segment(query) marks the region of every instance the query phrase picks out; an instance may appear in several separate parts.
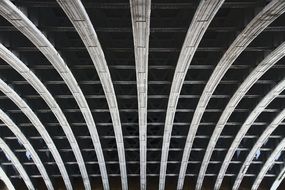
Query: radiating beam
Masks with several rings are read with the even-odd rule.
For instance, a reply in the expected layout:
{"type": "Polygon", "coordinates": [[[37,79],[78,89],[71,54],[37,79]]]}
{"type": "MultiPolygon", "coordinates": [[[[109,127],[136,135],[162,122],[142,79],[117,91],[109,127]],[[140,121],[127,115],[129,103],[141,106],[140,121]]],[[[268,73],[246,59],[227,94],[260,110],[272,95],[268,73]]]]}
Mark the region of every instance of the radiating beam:
{"type": "Polygon", "coordinates": [[[135,58],[136,69],[137,91],[138,107],[139,129],[140,155],[140,184],[141,190],[146,190],[146,175],[147,153],[147,113],[148,83],[148,62],[149,46],[150,24],[151,4],[151,0],[130,0],[130,6],[132,23],[135,58]]]}
{"type": "Polygon", "coordinates": [[[276,159],[281,152],[285,147],[285,138],[283,138],[283,139],[278,145],[268,158],[267,160],[259,172],[255,180],[251,189],[253,190],[257,190],[259,186],[269,169],[273,166],[276,159]]]}
{"type": "Polygon", "coordinates": [[[93,144],[99,162],[99,166],[102,177],[102,182],[105,189],[109,189],[109,185],[107,171],[100,141],[94,120],[88,104],[75,78],[70,70],[60,55],[54,47],[43,34],[15,5],[8,0],[2,0],[0,3],[0,14],[6,19],[28,38],[43,54],[47,58],[57,71],[65,82],[76,101],[78,106],[79,107],[87,125],[93,144]]]}
{"type": "Polygon", "coordinates": [[[61,174],[67,189],[72,190],[72,185],[69,178],[68,174],[63,161],[56,146],[53,141],[46,129],[45,127],[34,112],[22,98],[6,83],[1,79],[0,80],[0,91],[1,91],[20,108],[23,113],[24,113],[34,126],[42,137],[54,158],[54,159],[57,163],[57,165],[61,174]]]}
{"type": "Polygon", "coordinates": [[[69,142],[79,166],[80,171],[82,175],[84,186],[85,184],[85,189],[89,189],[91,188],[89,178],[88,180],[88,175],[80,149],[76,139],[70,126],[63,112],[58,104],[54,98],[48,90],[36,75],[18,58],[2,44],[0,44],[0,57],[4,60],[20,74],[30,85],[34,87],[34,88],[39,94],[47,104],[52,112],[53,112],[62,128],[69,142]]]}
{"type": "MultiPolygon", "coordinates": [[[[167,109],[164,130],[164,134],[162,146],[161,161],[160,171],[159,188],[161,190],[165,189],[165,180],[166,176],[168,155],[173,124],[178,101],[184,80],[193,57],[200,42],[210,23],[220,8],[224,1],[225,0],[214,0],[210,1],[202,0],[199,5],[196,11],[189,28],[185,38],[184,43],[179,56],[173,79],[170,92],[167,109]]],[[[178,183],[178,189],[181,189],[183,185],[183,179],[179,185],[178,183]]]]}
{"type": "Polygon", "coordinates": [[[29,190],[35,190],[34,186],[31,181],[29,176],[28,175],[20,162],[17,157],[5,142],[1,137],[0,139],[0,147],[4,152],[8,158],[13,164],[15,168],[16,168],[24,182],[29,190]]]}
{"type": "Polygon", "coordinates": [[[8,190],[15,190],[15,188],[11,181],[7,175],[2,168],[1,166],[0,169],[0,180],[2,180],[5,184],[8,190]]]}
{"type": "Polygon", "coordinates": [[[269,137],[273,132],[280,124],[285,118],[285,109],[283,109],[282,112],[279,113],[265,130],[264,130],[259,138],[254,145],[244,162],[236,178],[233,186],[233,190],[237,190],[239,187],[241,183],[245,173],[246,173],[255,156],[257,151],[260,150],[264,143],[267,142],[267,141],[269,137]]]}
{"type": "Polygon", "coordinates": [[[245,95],[254,84],[275,64],[281,59],[285,56],[285,42],[284,42],[272,52],[262,61],[258,64],[258,65],[247,77],[239,87],[230,100],[224,110],[220,117],[209,142],[203,159],[203,165],[201,165],[198,179],[197,180],[196,188],[201,189],[203,183],[204,175],[206,171],[210,160],[215,147],[220,135],[225,127],[227,122],[231,115],[235,110],[240,101],[242,100],[245,95]]]}
{"type": "MultiPolygon", "coordinates": [[[[254,18],[238,36],[235,40],[231,45],[217,65],[206,85],[200,98],[192,119],[186,142],[181,165],[178,183],[178,189],[182,189],[186,171],[187,167],[187,162],[189,159],[191,151],[195,136],[208,103],[210,100],[215,90],[219,83],[230,67],[247,46],[271,23],[282,14],[285,10],[285,1],[273,0],[254,18]]],[[[198,189],[201,188],[201,181],[198,181],[197,186],[198,189]]]]}
{"type": "Polygon", "coordinates": [[[57,0],[57,1],[68,17],[77,31],[81,38],[91,58],[96,69],[102,85],[107,101],[109,108],[114,130],[118,152],[118,155],[120,163],[121,181],[122,185],[122,189],[126,190],[128,189],[127,174],[124,145],[122,130],[119,111],[116,96],[111,77],[105,57],[96,33],[88,15],[83,5],[80,0],[57,0]]]}
{"type": "Polygon", "coordinates": [[[219,172],[215,185],[215,189],[219,189],[222,183],[224,175],[228,167],[230,161],[234,155],[240,143],[252,125],[253,123],[257,118],[263,111],[285,88],[285,77],[282,81],[277,84],[274,88],[270,90],[256,106],[247,118],[243,124],[240,128],[227,153],[224,160],[219,172]]]}
{"type": "Polygon", "coordinates": [[[285,177],[285,171],[284,162],[283,164],[283,168],[279,174],[276,178],[271,186],[270,190],[274,190],[278,189],[278,188],[284,179],[285,177]]]}
{"type": "Polygon", "coordinates": [[[24,147],[26,151],[29,151],[31,155],[35,165],[36,165],[39,171],[42,176],[44,182],[49,190],[53,190],[54,189],[52,183],[46,170],[38,154],[30,143],[29,141],[18,127],[10,118],[9,116],[0,109],[0,119],[14,134],[24,147]]]}

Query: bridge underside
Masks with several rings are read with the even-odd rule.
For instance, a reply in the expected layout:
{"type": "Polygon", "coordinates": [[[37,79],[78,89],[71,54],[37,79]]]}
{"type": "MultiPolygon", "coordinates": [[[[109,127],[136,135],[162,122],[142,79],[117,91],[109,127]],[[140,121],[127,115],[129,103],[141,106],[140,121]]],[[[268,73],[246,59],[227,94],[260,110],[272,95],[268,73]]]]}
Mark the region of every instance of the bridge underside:
{"type": "MultiPolygon", "coordinates": [[[[199,3],[194,0],[151,0],[150,30],[148,64],[147,109],[147,136],[146,189],[158,189],[159,183],[162,146],[168,101],[172,82],[179,55],[187,32],[199,3]]],[[[130,4],[128,0],[81,0],[96,32],[104,53],[111,76],[117,100],[123,136],[128,184],[129,189],[140,189],[140,149],[136,65],[130,4]]],[[[86,48],[74,27],[56,0],[11,0],[15,5],[42,31],[61,56],[75,77],[86,99],[93,116],[100,139],[109,181],[110,189],[121,189],[121,175],[116,140],[110,111],[100,79],[86,48]]],[[[198,47],[192,60],[181,90],[173,124],[167,165],[165,189],[176,189],[185,143],[192,119],[200,97],[216,65],[238,35],[248,24],[270,1],[266,0],[226,0],[211,22],[198,47]]],[[[258,35],[234,62],[217,86],[204,113],[194,140],[187,168],[184,189],[194,189],[207,146],[216,125],[224,109],[232,96],[244,80],[261,61],[285,40],[285,15],[283,14],[258,35]]],[[[72,94],[65,83],[52,65],[33,43],[3,17],[0,16],[0,42],[28,66],[47,88],[61,108],[71,127],[81,151],[92,188],[102,189],[102,177],[91,137],[83,116],[72,94]]],[[[208,166],[203,183],[203,189],[213,189],[218,174],[225,157],[238,131],[248,116],[261,99],[277,84],[285,77],[285,59],[281,59],[262,76],[249,90],[234,110],[219,138],[208,166]]],[[[41,121],[52,138],[61,156],[74,189],[83,189],[84,185],[77,161],[69,142],[61,126],[52,111],[39,94],[17,71],[6,63],[2,58],[0,62],[0,77],[16,91],[32,109],[41,121]]],[[[44,140],[34,126],[18,106],[11,101],[4,93],[0,91],[0,107],[15,122],[33,146],[43,163],[55,189],[65,188],[64,182],[55,160],[44,140]]],[[[221,189],[228,189],[232,187],[243,163],[251,149],[264,130],[285,106],[285,93],[283,92],[274,99],[258,117],[244,137],[231,161],[224,177],[221,189]]],[[[45,189],[46,185],[37,167],[22,144],[1,120],[0,127],[0,135],[17,156],[36,188],[45,189]]],[[[245,175],[240,187],[246,189],[250,188],[262,167],[275,148],[284,137],[285,131],[285,120],[276,129],[257,153],[245,175]]],[[[24,188],[25,184],[18,172],[2,150],[0,150],[0,164],[16,189],[24,188]]],[[[285,166],[284,161],[285,155],[283,150],[260,184],[260,189],[268,189],[285,166]]],[[[4,182],[0,181],[0,189],[6,188],[4,182]]],[[[281,183],[280,189],[285,189],[285,183],[281,183]]]]}

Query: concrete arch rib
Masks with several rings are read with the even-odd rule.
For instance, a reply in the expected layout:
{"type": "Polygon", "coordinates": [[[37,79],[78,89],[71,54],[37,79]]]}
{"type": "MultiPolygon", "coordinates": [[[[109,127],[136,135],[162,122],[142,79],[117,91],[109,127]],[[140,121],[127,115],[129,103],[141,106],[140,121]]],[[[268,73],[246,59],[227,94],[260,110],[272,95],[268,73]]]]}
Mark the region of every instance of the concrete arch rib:
{"type": "Polygon", "coordinates": [[[81,38],[91,58],[96,69],[102,85],[107,101],[109,108],[114,130],[118,152],[121,177],[122,189],[128,189],[127,174],[125,157],[125,153],[123,137],[119,111],[116,96],[111,77],[105,57],[96,33],[87,13],[83,5],[80,0],[57,0],[57,1],[68,17],[77,31],[81,38]]]}
{"type": "Polygon", "coordinates": [[[15,188],[8,176],[6,174],[4,170],[0,167],[0,178],[5,184],[8,189],[9,190],[15,190],[15,188]]]}
{"type": "Polygon", "coordinates": [[[0,14],[13,25],[29,39],[43,54],[47,58],[57,71],[63,79],[67,85],[76,101],[83,115],[92,139],[93,144],[97,157],[101,174],[104,189],[109,189],[109,184],[106,166],[102,149],[99,137],[94,120],[89,107],[85,98],[76,80],[68,67],[60,55],[54,47],[43,34],[23,13],[12,3],[8,0],[4,0],[0,2],[0,14]]]}
{"type": "Polygon", "coordinates": [[[260,184],[265,176],[267,172],[271,167],[273,165],[276,158],[281,152],[285,147],[285,138],[283,138],[283,139],[274,150],[269,157],[258,174],[251,189],[253,190],[257,190],[260,184]]]}
{"type": "Polygon", "coordinates": [[[31,180],[26,172],[24,168],[16,156],[13,152],[1,137],[0,139],[0,147],[6,155],[10,159],[12,163],[19,173],[21,177],[24,181],[26,185],[29,190],[35,190],[34,186],[31,181],[31,180]]]}
{"type": "Polygon", "coordinates": [[[32,156],[32,158],[40,173],[41,174],[46,185],[49,190],[53,190],[54,188],[51,181],[43,164],[37,153],[34,149],[33,147],[25,136],[18,127],[11,119],[7,114],[0,109],[0,120],[2,120],[5,125],[10,129],[21,143],[22,143],[26,150],[30,152],[32,156]]]}
{"type": "MultiPolygon", "coordinates": [[[[225,0],[216,0],[210,1],[202,0],[199,5],[196,11],[186,35],[183,46],[180,53],[174,75],[171,87],[168,103],[164,130],[160,170],[159,189],[162,190],[165,188],[165,183],[167,164],[170,142],[173,125],[177,104],[182,87],[184,80],[193,57],[200,42],[210,23],[220,8],[224,1],[225,0]]],[[[178,184],[178,188],[180,188],[181,184],[178,184]]]]}
{"type": "Polygon", "coordinates": [[[284,79],[280,82],[268,93],[266,95],[256,106],[247,118],[239,130],[228,151],[223,162],[218,175],[217,178],[215,185],[215,189],[219,189],[222,183],[224,175],[233,156],[240,143],[253,123],[256,119],[271,102],[285,89],[285,79],[284,79]]]}
{"type": "Polygon", "coordinates": [[[79,146],[71,128],[64,114],[54,98],[48,90],[35,74],[18,58],[2,44],[0,44],[0,57],[4,60],[19,73],[22,77],[26,79],[29,83],[39,94],[47,104],[54,114],[59,122],[63,130],[64,131],[73,151],[79,167],[83,180],[85,187],[85,189],[91,189],[87,171],[84,162],[79,146]]]}
{"type": "MultiPolygon", "coordinates": [[[[183,154],[179,176],[178,189],[182,189],[183,183],[185,177],[187,166],[191,151],[194,139],[202,117],[204,112],[211,97],[222,78],[233,63],[243,51],[250,43],[252,41],[271,23],[282,14],[285,10],[285,1],[273,0],[254,18],[238,36],[228,49],[219,62],[207,83],[200,98],[192,119],[185,146],[183,154]]],[[[196,183],[198,184],[202,182],[196,183]]]]}
{"type": "Polygon", "coordinates": [[[203,165],[201,165],[199,174],[196,186],[197,189],[201,189],[203,181],[205,173],[206,173],[207,167],[216,144],[229,118],[235,109],[238,104],[246,94],[250,88],[254,85],[256,81],[261,78],[263,74],[273,66],[281,59],[285,56],[285,43],[283,43],[269,54],[264,60],[260,62],[256,68],[250,73],[237,90],[232,97],[226,106],[216,125],[216,126],[209,142],[203,159],[203,165]]]}
{"type": "Polygon", "coordinates": [[[139,127],[140,153],[140,184],[141,190],[146,190],[146,175],[147,153],[147,105],[148,83],[148,62],[149,46],[150,24],[151,4],[151,0],[143,1],[145,0],[130,0],[130,6],[132,22],[133,33],[134,45],[135,58],[136,68],[137,92],[138,96],[138,105],[139,127]]]}
{"type": "Polygon", "coordinates": [[[27,117],[35,127],[43,139],[50,150],[56,162],[63,179],[66,186],[66,188],[71,190],[73,189],[69,177],[62,159],[58,151],[58,150],[49,134],[45,128],[45,127],[33,111],[23,99],[6,83],[1,79],[0,80],[0,91],[2,91],[8,98],[14,102],[27,117]]]}
{"type": "Polygon", "coordinates": [[[233,190],[237,190],[239,187],[245,174],[246,174],[247,170],[254,158],[256,153],[268,139],[268,138],[272,133],[281,123],[285,118],[285,109],[283,109],[274,119],[261,135],[249,153],[243,164],[235,181],[233,186],[233,190]]]}

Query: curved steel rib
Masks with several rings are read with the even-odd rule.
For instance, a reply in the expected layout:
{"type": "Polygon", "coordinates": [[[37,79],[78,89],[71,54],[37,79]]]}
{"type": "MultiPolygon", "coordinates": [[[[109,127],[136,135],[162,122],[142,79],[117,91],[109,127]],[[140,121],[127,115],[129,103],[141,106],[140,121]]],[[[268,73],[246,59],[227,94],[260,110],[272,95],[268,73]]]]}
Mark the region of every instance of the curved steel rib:
{"type": "Polygon", "coordinates": [[[246,174],[248,168],[254,158],[256,153],[268,139],[268,138],[273,131],[278,127],[285,118],[285,109],[283,109],[275,118],[265,130],[256,142],[244,162],[235,181],[233,188],[233,190],[237,190],[239,187],[245,174],[246,174]]]}
{"type": "MultiPolygon", "coordinates": [[[[193,57],[198,46],[200,42],[210,23],[218,11],[222,4],[223,4],[224,0],[211,0],[213,1],[202,0],[199,5],[192,20],[191,24],[189,28],[182,48],[180,54],[175,71],[172,83],[169,97],[165,123],[163,139],[160,170],[159,189],[163,190],[165,186],[165,181],[169,148],[174,119],[175,114],[176,110],[177,104],[184,80],[193,57]]],[[[183,180],[179,180],[178,189],[183,187],[183,180]]]]}
{"type": "Polygon", "coordinates": [[[24,181],[26,185],[29,190],[33,190],[35,189],[28,175],[20,162],[16,156],[13,152],[1,137],[0,139],[0,147],[9,158],[10,159],[12,163],[18,171],[21,177],[24,181]]]}
{"type": "Polygon", "coordinates": [[[57,0],[59,4],[66,14],[70,20],[80,36],[87,49],[96,69],[102,85],[107,101],[109,107],[110,113],[112,119],[115,136],[117,145],[119,160],[121,176],[122,189],[128,189],[127,174],[125,157],[125,153],[123,137],[121,124],[119,111],[115,93],[111,77],[105,57],[96,33],[87,13],[83,5],[80,0],[57,0]]]}
{"type": "Polygon", "coordinates": [[[276,179],[274,181],[270,189],[271,190],[276,190],[279,186],[285,177],[285,167],[283,167],[283,168],[276,179]]]}
{"type": "MultiPolygon", "coordinates": [[[[253,19],[231,45],[222,58],[219,62],[206,85],[200,98],[192,119],[185,146],[182,161],[179,177],[178,184],[178,189],[182,189],[183,183],[185,176],[188,162],[192,147],[193,142],[201,119],[209,101],[217,86],[222,78],[233,63],[242,52],[250,43],[252,41],[271,23],[279,16],[285,11],[285,1],[273,0],[253,19]]],[[[201,182],[201,178],[196,187],[197,189],[201,188],[202,180],[201,182]]]]}
{"type": "Polygon", "coordinates": [[[35,127],[43,139],[50,150],[56,162],[63,179],[67,189],[72,189],[72,185],[71,183],[67,172],[63,161],[58,150],[49,134],[45,128],[45,127],[33,111],[23,99],[9,86],[1,79],[0,80],[0,90],[10,99],[16,104],[27,117],[35,127]]]}
{"type": "Polygon", "coordinates": [[[11,181],[2,168],[0,166],[0,178],[5,184],[8,190],[15,190],[15,188],[12,183],[11,181]]]}
{"type": "Polygon", "coordinates": [[[263,166],[254,182],[254,183],[251,189],[254,190],[258,189],[259,186],[267,172],[271,167],[273,165],[276,158],[281,152],[285,147],[285,138],[282,139],[284,140],[282,140],[271,154],[263,166]]]}
{"type": "Polygon", "coordinates": [[[106,166],[102,149],[99,137],[94,120],[89,107],[85,98],[77,82],[72,73],[62,58],[54,47],[43,34],[42,32],[38,30],[34,24],[12,3],[8,0],[2,0],[0,3],[0,14],[13,25],[21,32],[41,51],[54,67],[56,69],[67,85],[75,99],[83,115],[87,125],[96,153],[99,164],[104,189],[109,189],[109,185],[106,166]]]}
{"type": "Polygon", "coordinates": [[[131,12],[133,33],[134,46],[136,69],[137,90],[138,98],[138,106],[139,128],[140,152],[140,182],[141,190],[146,189],[146,175],[147,153],[147,110],[148,78],[148,62],[149,46],[150,24],[151,4],[151,0],[130,0],[130,8],[131,12]]]}
{"type": "Polygon", "coordinates": [[[0,109],[0,120],[2,120],[5,125],[12,131],[17,138],[22,143],[26,150],[30,152],[32,156],[32,158],[39,171],[41,174],[46,185],[49,190],[53,190],[54,189],[51,181],[43,164],[37,153],[34,149],[33,147],[25,136],[17,126],[9,117],[9,116],[0,109]]]}
{"type": "Polygon", "coordinates": [[[218,123],[217,123],[208,145],[205,154],[200,170],[198,178],[196,187],[199,189],[201,188],[206,170],[212,154],[219,137],[223,130],[228,120],[232,113],[235,109],[238,104],[246,94],[250,88],[254,85],[257,80],[261,78],[263,74],[265,74],[267,70],[268,70],[282,58],[285,56],[285,43],[282,43],[281,45],[272,52],[261,62],[258,65],[248,76],[243,82],[234,94],[228,103],[222,114],[219,119],[218,123]]]}
{"type": "Polygon", "coordinates": [[[267,106],[271,102],[285,89],[285,79],[284,79],[276,85],[257,105],[247,118],[244,123],[241,127],[235,138],[232,143],[230,148],[225,157],[225,159],[223,162],[216,181],[215,185],[215,189],[219,189],[223,180],[223,176],[224,176],[228,166],[235,152],[243,138],[244,137],[251,126],[256,119],[263,111],[267,106]]]}
{"type": "Polygon", "coordinates": [[[5,47],[1,44],[0,45],[0,57],[4,60],[19,73],[22,77],[26,79],[30,85],[34,87],[34,88],[48,105],[56,117],[65,133],[68,140],[74,153],[76,159],[82,176],[85,187],[85,189],[90,189],[90,183],[88,177],[88,175],[84,162],[79,146],[71,128],[65,116],[60,107],[49,91],[34,73],[18,58],[10,51],[5,47]]]}

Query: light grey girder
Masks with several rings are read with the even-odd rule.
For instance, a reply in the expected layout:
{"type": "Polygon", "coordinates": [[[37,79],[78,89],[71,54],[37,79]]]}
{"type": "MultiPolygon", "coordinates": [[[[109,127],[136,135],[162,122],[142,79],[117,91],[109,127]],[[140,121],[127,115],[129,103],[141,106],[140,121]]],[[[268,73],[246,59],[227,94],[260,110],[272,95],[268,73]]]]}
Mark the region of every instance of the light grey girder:
{"type": "Polygon", "coordinates": [[[130,6],[132,22],[133,33],[134,45],[135,58],[136,70],[137,90],[138,98],[139,138],[140,142],[140,184],[141,190],[146,190],[146,175],[147,153],[147,112],[148,76],[148,62],[149,46],[150,24],[151,4],[151,0],[130,0],[130,6]]]}
{"type": "Polygon", "coordinates": [[[125,153],[123,137],[121,124],[119,111],[116,96],[114,89],[113,84],[111,77],[105,57],[96,33],[88,15],[83,5],[80,0],[57,0],[57,1],[68,17],[72,23],[76,30],[80,36],[91,58],[96,69],[102,85],[107,101],[109,107],[110,113],[112,120],[115,137],[117,146],[119,161],[121,176],[122,189],[127,190],[128,188],[127,174],[125,157],[125,153]]]}
{"type": "Polygon", "coordinates": [[[15,123],[9,118],[9,116],[0,109],[0,120],[2,120],[5,125],[12,131],[17,138],[23,145],[27,151],[29,151],[32,156],[32,158],[40,173],[46,185],[49,190],[53,190],[54,189],[51,181],[43,164],[37,153],[33,147],[25,136],[15,123]]]}
{"type": "Polygon", "coordinates": [[[284,150],[285,146],[285,138],[282,139],[284,140],[282,140],[271,154],[265,163],[262,168],[259,172],[257,177],[256,177],[253,185],[251,189],[253,190],[257,190],[260,184],[265,176],[267,172],[274,164],[276,157],[278,157],[279,154],[280,156],[281,151],[284,150]]]}
{"type": "MultiPolygon", "coordinates": [[[[186,35],[183,46],[180,53],[174,75],[171,87],[166,115],[162,147],[160,170],[159,189],[162,190],[165,188],[165,180],[166,176],[167,164],[170,142],[174,119],[178,101],[184,80],[193,57],[200,42],[210,23],[220,8],[224,1],[225,0],[211,0],[213,1],[202,0],[199,4],[186,35]]],[[[184,180],[182,175],[179,181],[178,188],[182,188],[184,180]]]]}
{"type": "MultiPolygon", "coordinates": [[[[202,117],[204,112],[211,97],[219,83],[227,71],[234,62],[243,51],[250,43],[252,41],[271,23],[282,14],[285,10],[285,1],[273,0],[252,20],[230,46],[217,65],[206,85],[200,98],[192,119],[186,142],[182,159],[181,167],[178,181],[178,189],[182,189],[182,186],[179,186],[182,182],[179,180],[184,178],[187,168],[187,164],[190,155],[194,139],[202,117]]],[[[197,189],[201,188],[201,179],[197,184],[197,189]]]]}
{"type": "Polygon", "coordinates": [[[282,112],[279,113],[270,124],[263,132],[256,142],[243,163],[243,164],[237,176],[233,186],[233,190],[237,190],[238,189],[243,178],[246,173],[248,168],[252,162],[256,154],[256,153],[263,145],[268,139],[268,138],[272,133],[281,123],[285,118],[285,109],[283,109],[282,112]]]}
{"type": "Polygon", "coordinates": [[[274,181],[272,185],[271,186],[270,190],[276,190],[284,179],[285,175],[285,167],[283,167],[283,168],[277,177],[274,181]]]}
{"type": "Polygon", "coordinates": [[[219,189],[223,180],[223,176],[224,176],[230,161],[234,155],[234,154],[240,143],[256,119],[272,101],[285,89],[285,78],[280,82],[269,92],[263,98],[256,106],[247,118],[239,130],[228,151],[221,167],[215,184],[215,189],[219,189]]]}
{"type": "Polygon", "coordinates": [[[0,147],[9,159],[10,159],[14,166],[18,171],[21,177],[25,183],[26,185],[29,190],[35,190],[35,189],[28,175],[20,162],[16,156],[13,152],[1,137],[0,139],[0,147]]]}
{"type": "Polygon", "coordinates": [[[0,180],[2,180],[5,184],[8,189],[9,190],[15,190],[15,188],[13,184],[12,185],[11,181],[2,168],[1,166],[0,169],[0,180]]]}
{"type": "Polygon", "coordinates": [[[94,120],[89,107],[85,98],[77,82],[72,73],[60,55],[54,47],[43,34],[23,13],[12,3],[8,0],[2,0],[0,3],[0,14],[6,19],[28,38],[43,54],[50,62],[58,72],[67,85],[76,101],[82,113],[90,133],[97,157],[101,174],[104,189],[109,189],[109,185],[107,171],[104,158],[102,149],[99,137],[94,120]]]}
{"type": "Polygon", "coordinates": [[[284,42],[267,56],[264,60],[260,62],[256,68],[251,72],[239,87],[230,100],[221,115],[215,128],[207,147],[203,161],[204,164],[201,165],[199,174],[196,186],[198,190],[199,189],[203,186],[202,185],[205,173],[206,173],[207,167],[216,144],[229,118],[235,109],[238,104],[246,94],[251,87],[261,78],[263,74],[273,66],[281,59],[285,56],[285,42],[284,42]]]}
{"type": "Polygon", "coordinates": [[[67,172],[63,161],[58,150],[49,134],[45,128],[45,127],[41,122],[37,116],[24,100],[6,83],[1,79],[0,80],[0,91],[2,91],[8,98],[14,102],[27,117],[35,127],[39,133],[42,137],[54,158],[56,162],[63,179],[67,189],[71,190],[73,189],[67,172]]]}

